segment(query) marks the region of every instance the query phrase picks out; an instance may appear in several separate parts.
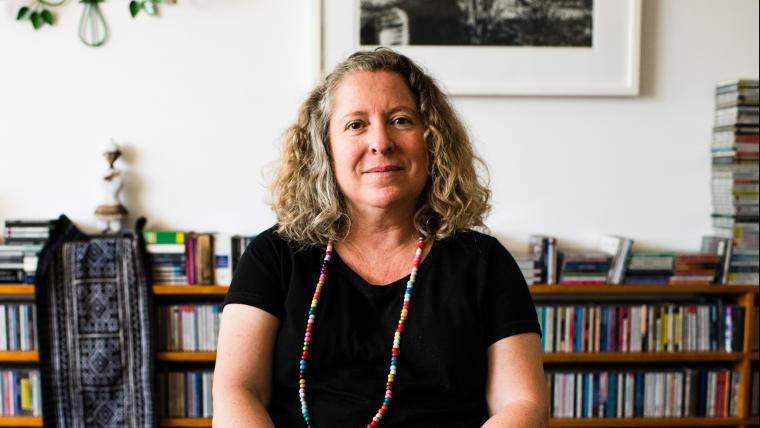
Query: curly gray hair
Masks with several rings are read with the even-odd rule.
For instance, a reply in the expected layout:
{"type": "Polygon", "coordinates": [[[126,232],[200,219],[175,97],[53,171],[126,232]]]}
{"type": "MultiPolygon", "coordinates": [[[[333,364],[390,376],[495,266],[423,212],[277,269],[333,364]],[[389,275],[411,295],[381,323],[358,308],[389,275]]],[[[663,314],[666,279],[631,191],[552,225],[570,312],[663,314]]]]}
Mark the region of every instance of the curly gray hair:
{"type": "Polygon", "coordinates": [[[315,87],[301,107],[297,120],[284,135],[282,157],[270,188],[272,207],[277,217],[277,230],[283,237],[305,245],[324,245],[329,239],[338,240],[344,238],[350,228],[351,220],[331,166],[331,156],[328,141],[329,122],[335,90],[345,76],[356,71],[387,71],[397,73],[407,84],[415,98],[425,129],[424,133],[428,162],[428,181],[420,197],[413,221],[416,229],[424,237],[441,239],[463,230],[484,227],[483,221],[489,210],[490,191],[477,172],[476,164],[486,166],[474,152],[467,132],[445,96],[432,79],[407,57],[387,48],[379,48],[373,51],[358,51],[341,63],[315,87]]]}

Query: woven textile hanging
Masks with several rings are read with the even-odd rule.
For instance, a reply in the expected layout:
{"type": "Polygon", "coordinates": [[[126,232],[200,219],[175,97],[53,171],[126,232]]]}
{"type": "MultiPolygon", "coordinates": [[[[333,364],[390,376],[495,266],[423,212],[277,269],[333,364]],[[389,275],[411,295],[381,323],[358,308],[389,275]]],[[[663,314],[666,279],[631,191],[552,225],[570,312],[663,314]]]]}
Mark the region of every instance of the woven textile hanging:
{"type": "Polygon", "coordinates": [[[152,427],[156,425],[153,395],[153,352],[151,334],[151,299],[144,255],[140,220],[137,233],[115,236],[89,237],[78,230],[66,216],[62,216],[40,256],[36,281],[36,293],[42,385],[44,426],[65,428],[116,427],[152,427]]]}

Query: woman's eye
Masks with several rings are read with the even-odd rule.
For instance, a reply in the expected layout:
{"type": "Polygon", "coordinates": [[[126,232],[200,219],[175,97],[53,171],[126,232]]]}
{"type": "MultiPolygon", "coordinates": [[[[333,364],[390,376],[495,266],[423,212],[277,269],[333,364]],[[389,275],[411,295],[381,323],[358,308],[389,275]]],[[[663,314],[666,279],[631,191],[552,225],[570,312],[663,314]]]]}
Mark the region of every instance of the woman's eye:
{"type": "Polygon", "coordinates": [[[347,125],[347,129],[354,130],[356,130],[361,129],[362,125],[362,123],[357,121],[353,121],[355,122],[351,122],[347,125]]]}
{"type": "Polygon", "coordinates": [[[394,118],[392,122],[395,124],[400,125],[407,125],[411,123],[411,121],[406,117],[396,117],[398,118],[394,118]]]}

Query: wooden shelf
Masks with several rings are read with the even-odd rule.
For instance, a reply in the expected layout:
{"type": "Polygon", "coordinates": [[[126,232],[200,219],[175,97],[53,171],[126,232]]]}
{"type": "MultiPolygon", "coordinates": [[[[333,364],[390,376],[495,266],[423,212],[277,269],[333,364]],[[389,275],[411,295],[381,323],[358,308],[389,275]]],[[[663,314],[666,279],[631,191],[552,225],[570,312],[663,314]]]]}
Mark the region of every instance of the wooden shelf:
{"type": "Polygon", "coordinates": [[[751,361],[756,361],[760,360],[760,352],[756,351],[752,352],[749,352],[747,353],[748,357],[751,361]]]}
{"type": "Polygon", "coordinates": [[[0,416],[0,427],[43,427],[43,422],[42,417],[32,416],[0,416]]]}
{"type": "MultiPolygon", "coordinates": [[[[169,285],[159,284],[152,287],[154,295],[213,295],[224,296],[230,288],[227,286],[212,285],[208,286],[186,285],[169,285]]],[[[26,295],[33,296],[35,292],[34,285],[20,284],[0,284],[0,295],[26,295]]]]}
{"type": "Polygon", "coordinates": [[[760,287],[756,286],[735,286],[700,284],[692,285],[530,285],[529,289],[532,295],[562,295],[585,294],[605,294],[609,295],[626,294],[639,295],[686,294],[746,294],[748,293],[757,294],[760,287]]]}
{"type": "MultiPolygon", "coordinates": [[[[584,294],[606,294],[610,295],[623,294],[742,294],[758,294],[758,286],[727,286],[719,285],[699,284],[697,285],[607,285],[599,286],[581,285],[577,286],[561,285],[530,285],[529,289],[533,295],[561,295],[584,294]]],[[[158,284],[153,286],[153,294],[158,295],[225,295],[230,287],[217,285],[206,286],[190,285],[172,285],[158,284]]],[[[34,295],[34,285],[18,284],[0,284],[0,295],[34,295]]]]}
{"type": "Polygon", "coordinates": [[[167,362],[214,362],[216,357],[216,352],[157,352],[157,360],[167,362]]]}
{"type": "MultiPolygon", "coordinates": [[[[710,426],[733,426],[741,424],[741,418],[627,418],[623,419],[607,418],[584,419],[550,419],[548,427],[662,427],[710,426]]],[[[163,418],[159,420],[159,427],[211,427],[211,418],[163,418]]],[[[748,424],[753,424],[757,422],[757,417],[748,419],[748,424]]]]}
{"type": "Polygon", "coordinates": [[[34,289],[34,285],[26,284],[8,284],[4,283],[0,285],[0,295],[28,295],[33,296],[35,292],[34,289]]]}
{"type": "Polygon", "coordinates": [[[568,418],[555,418],[549,420],[549,427],[576,427],[580,428],[591,427],[681,427],[712,426],[716,427],[725,426],[739,426],[742,422],[742,418],[729,418],[686,417],[682,418],[578,418],[574,419],[568,418]]]}
{"type": "Polygon", "coordinates": [[[0,351],[0,362],[6,363],[9,362],[39,362],[39,355],[37,351],[0,351]]]}
{"type": "Polygon", "coordinates": [[[731,353],[723,352],[611,352],[589,353],[575,353],[569,352],[565,353],[555,352],[555,353],[543,353],[544,363],[648,363],[671,362],[740,362],[744,357],[744,353],[740,352],[731,353]]]}
{"type": "Polygon", "coordinates": [[[225,296],[230,288],[227,286],[221,286],[215,285],[207,286],[185,285],[160,285],[153,285],[153,294],[157,296],[190,295],[210,295],[225,296]]]}
{"type": "Polygon", "coordinates": [[[755,426],[760,425],[760,417],[756,416],[752,417],[747,418],[746,423],[747,425],[751,426],[755,426]]]}
{"type": "Polygon", "coordinates": [[[158,425],[160,427],[212,427],[212,418],[160,418],[158,425]]]}

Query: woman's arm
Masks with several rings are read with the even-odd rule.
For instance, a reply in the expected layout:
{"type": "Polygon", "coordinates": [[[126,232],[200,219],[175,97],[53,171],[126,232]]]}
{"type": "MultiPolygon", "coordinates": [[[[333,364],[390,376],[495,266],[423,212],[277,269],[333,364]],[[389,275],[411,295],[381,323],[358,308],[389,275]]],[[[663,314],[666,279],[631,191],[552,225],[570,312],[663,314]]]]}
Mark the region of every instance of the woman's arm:
{"type": "Polygon", "coordinates": [[[240,304],[227,304],[224,309],[221,319],[213,384],[213,427],[246,427],[267,428],[274,427],[267,411],[271,399],[272,368],[274,345],[280,322],[275,316],[259,308],[240,304]]]}
{"type": "Polygon", "coordinates": [[[545,381],[539,335],[535,333],[523,333],[501,339],[490,346],[488,350],[488,376],[486,388],[486,396],[490,418],[482,428],[528,427],[534,428],[546,427],[548,419],[548,398],[545,381]]]}

